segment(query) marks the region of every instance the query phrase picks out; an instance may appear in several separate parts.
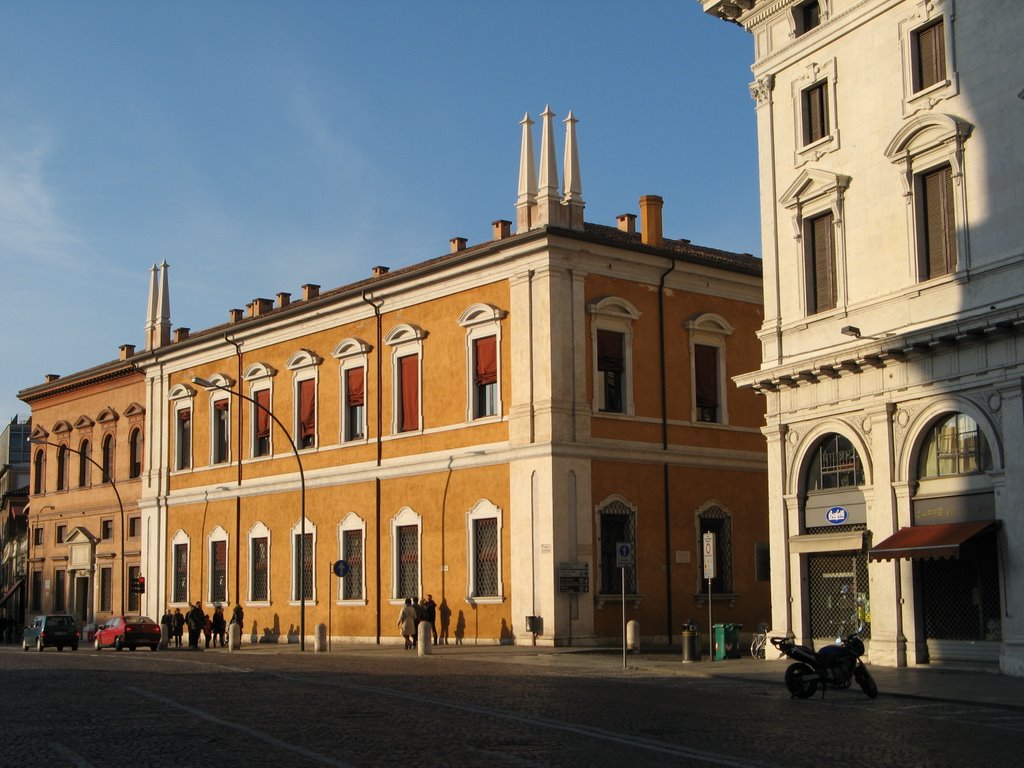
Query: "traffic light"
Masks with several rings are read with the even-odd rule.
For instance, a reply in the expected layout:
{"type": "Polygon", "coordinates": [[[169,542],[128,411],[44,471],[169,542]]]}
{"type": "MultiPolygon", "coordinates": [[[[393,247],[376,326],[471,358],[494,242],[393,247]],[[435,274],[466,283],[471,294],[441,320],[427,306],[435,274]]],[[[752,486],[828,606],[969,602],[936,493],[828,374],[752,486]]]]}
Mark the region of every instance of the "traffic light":
{"type": "Polygon", "coordinates": [[[137,578],[136,589],[138,594],[144,594],[146,590],[145,577],[140,576],[137,578]]]}
{"type": "Polygon", "coordinates": [[[129,590],[131,594],[138,594],[138,583],[137,579],[131,579],[129,585],[129,590]]]}

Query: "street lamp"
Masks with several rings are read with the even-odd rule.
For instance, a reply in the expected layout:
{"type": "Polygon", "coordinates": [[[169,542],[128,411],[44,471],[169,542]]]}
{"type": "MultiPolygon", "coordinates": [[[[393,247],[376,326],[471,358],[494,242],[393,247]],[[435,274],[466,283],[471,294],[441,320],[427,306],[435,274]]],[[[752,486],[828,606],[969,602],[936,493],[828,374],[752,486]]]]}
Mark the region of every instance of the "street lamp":
{"type": "Polygon", "coordinates": [[[68,445],[58,444],[39,438],[29,438],[30,443],[40,445],[46,445],[67,450],[88,461],[99,469],[105,482],[109,483],[115,494],[120,513],[120,554],[122,578],[121,601],[121,615],[125,614],[127,603],[126,597],[127,585],[124,538],[125,534],[125,519],[123,503],[115,482],[109,475],[105,468],[89,455],[68,445]]]}
{"type": "Polygon", "coordinates": [[[300,485],[300,539],[298,551],[299,575],[300,619],[300,650],[305,651],[305,582],[306,578],[305,563],[305,537],[306,533],[305,520],[305,482],[303,468],[299,452],[290,432],[269,408],[260,404],[257,400],[241,392],[237,391],[203,378],[194,376],[191,380],[195,384],[204,388],[221,390],[238,397],[252,404],[266,413],[283,432],[292,450],[298,466],[300,485]]]}

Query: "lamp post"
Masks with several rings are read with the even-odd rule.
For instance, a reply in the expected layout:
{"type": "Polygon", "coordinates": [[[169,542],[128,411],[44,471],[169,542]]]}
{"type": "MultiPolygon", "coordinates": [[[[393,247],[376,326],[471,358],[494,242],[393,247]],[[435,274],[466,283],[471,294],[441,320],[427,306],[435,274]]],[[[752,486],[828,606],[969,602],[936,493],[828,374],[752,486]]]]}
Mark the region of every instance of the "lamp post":
{"type": "Polygon", "coordinates": [[[57,444],[40,438],[29,438],[29,442],[33,444],[53,446],[58,449],[62,447],[86,460],[99,469],[102,475],[104,482],[109,483],[116,497],[120,513],[120,553],[122,582],[121,587],[121,614],[125,614],[127,603],[126,597],[127,589],[126,565],[124,552],[125,520],[124,509],[121,497],[116,484],[103,466],[94,460],[91,456],[68,445],[57,444]]]}
{"type": "Polygon", "coordinates": [[[305,564],[305,537],[306,533],[305,520],[305,482],[303,468],[299,452],[290,432],[271,410],[262,405],[255,399],[242,393],[239,383],[239,392],[200,377],[192,377],[192,383],[207,389],[215,389],[226,392],[248,402],[265,412],[274,422],[284,434],[292,450],[298,466],[300,485],[300,538],[298,550],[299,576],[298,580],[300,607],[300,650],[305,651],[305,583],[306,579],[305,564]]]}

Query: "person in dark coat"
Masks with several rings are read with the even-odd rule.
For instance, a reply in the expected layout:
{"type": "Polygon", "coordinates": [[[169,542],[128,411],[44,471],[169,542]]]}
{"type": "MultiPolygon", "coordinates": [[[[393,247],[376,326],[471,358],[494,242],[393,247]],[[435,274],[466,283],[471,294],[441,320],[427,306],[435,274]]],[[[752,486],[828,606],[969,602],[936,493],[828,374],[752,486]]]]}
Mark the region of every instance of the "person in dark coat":
{"type": "Polygon", "coordinates": [[[206,619],[205,614],[202,609],[201,602],[197,601],[195,605],[189,610],[185,620],[187,625],[189,638],[189,647],[195,649],[199,649],[199,638],[204,626],[206,619]]]}
{"type": "Polygon", "coordinates": [[[429,624],[432,635],[432,640],[434,645],[438,645],[438,634],[436,626],[437,605],[433,599],[431,594],[428,594],[422,605],[424,616],[423,621],[429,624]]]}
{"type": "Polygon", "coordinates": [[[168,645],[173,641],[173,620],[170,607],[167,607],[160,620],[161,627],[164,628],[162,634],[165,638],[168,645]]]}
{"type": "Polygon", "coordinates": [[[182,642],[183,632],[185,624],[185,618],[178,607],[172,617],[172,624],[174,636],[174,641],[175,647],[182,647],[182,642]]]}
{"type": "Polygon", "coordinates": [[[213,642],[215,647],[219,644],[221,648],[226,645],[225,638],[226,623],[222,607],[218,605],[215,609],[212,619],[213,642]]]}

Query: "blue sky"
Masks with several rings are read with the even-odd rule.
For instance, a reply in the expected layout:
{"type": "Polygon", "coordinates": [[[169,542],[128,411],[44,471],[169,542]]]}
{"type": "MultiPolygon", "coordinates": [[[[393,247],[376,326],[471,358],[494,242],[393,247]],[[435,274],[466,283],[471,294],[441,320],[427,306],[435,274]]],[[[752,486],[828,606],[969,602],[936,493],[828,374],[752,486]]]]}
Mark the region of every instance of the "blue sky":
{"type": "Polygon", "coordinates": [[[563,119],[570,108],[576,116],[587,221],[612,224],[617,213],[636,212],[641,194],[665,197],[665,235],[760,256],[754,105],[748,93],[752,43],[742,29],[703,15],[698,0],[645,0],[636,4],[594,0],[298,2],[75,2],[0,3],[0,261],[4,290],[0,308],[0,419],[30,412],[15,394],[51,373],[67,374],[116,358],[120,343],[142,345],[150,265],[169,262],[172,324],[199,330],[227,321],[228,309],[312,282],[330,289],[366,277],[372,265],[404,266],[446,253],[450,236],[465,236],[471,244],[490,239],[490,221],[514,218],[521,119],[527,111],[535,119],[548,103],[557,115],[559,159],[563,119]]]}

